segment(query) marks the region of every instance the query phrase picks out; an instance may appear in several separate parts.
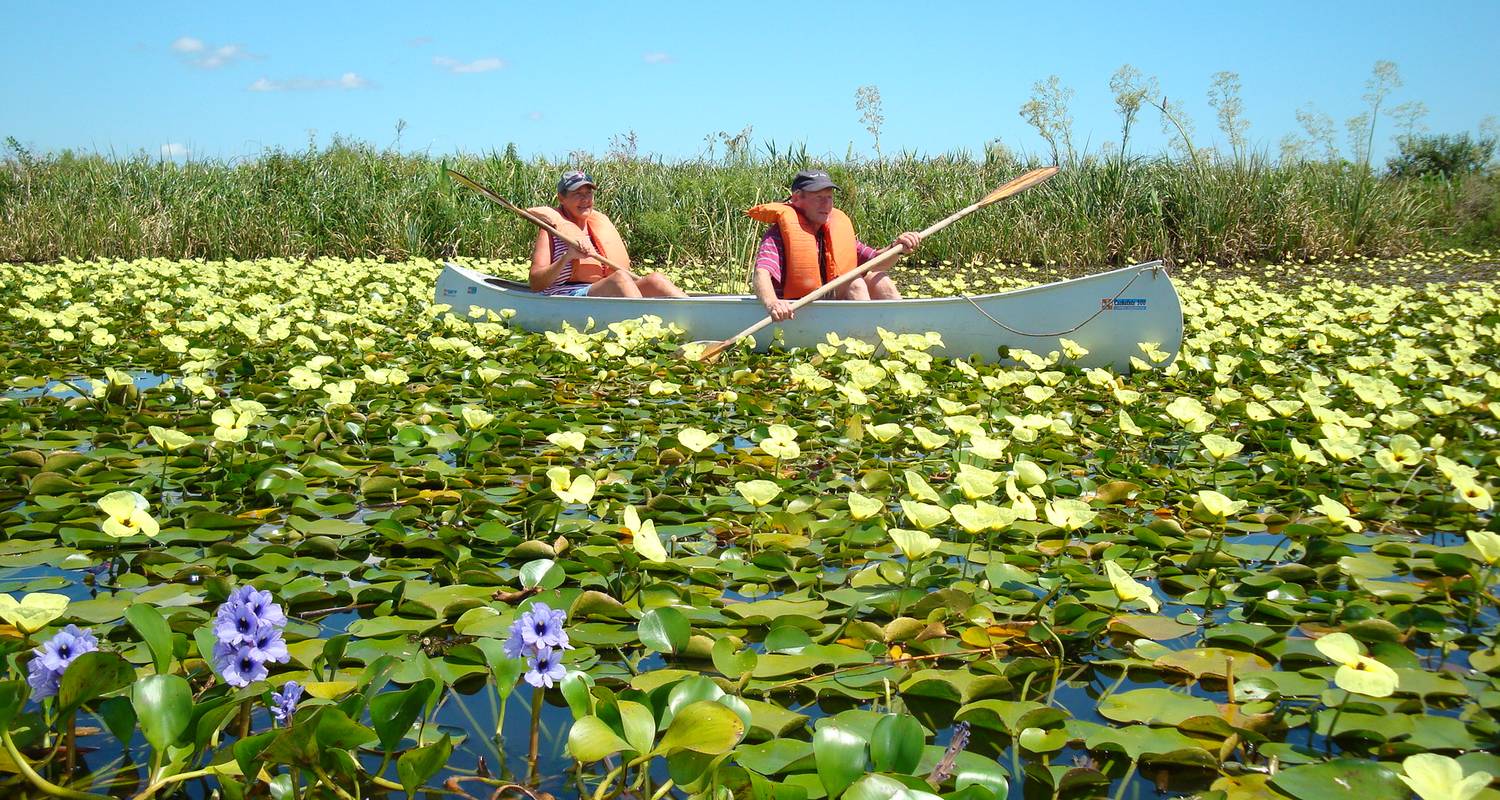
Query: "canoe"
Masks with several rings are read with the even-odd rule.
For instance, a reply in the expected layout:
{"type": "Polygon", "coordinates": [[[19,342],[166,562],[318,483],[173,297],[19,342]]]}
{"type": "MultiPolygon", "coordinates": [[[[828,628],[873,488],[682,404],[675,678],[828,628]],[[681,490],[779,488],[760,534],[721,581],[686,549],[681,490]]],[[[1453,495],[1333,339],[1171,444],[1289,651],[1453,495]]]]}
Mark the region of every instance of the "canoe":
{"type": "MultiPolygon", "coordinates": [[[[889,301],[816,301],[801,309],[794,319],[768,327],[755,335],[756,348],[765,349],[776,341],[786,347],[811,347],[826,341],[829,333],[879,343],[878,328],[894,333],[940,332],[944,346],[931,350],[936,355],[958,358],[976,356],[987,361],[1004,361],[1011,347],[1043,354],[1063,349],[1060,338],[1067,338],[1089,351],[1075,364],[1130,371],[1130,356],[1145,357],[1138,343],[1151,342],[1170,357],[1161,366],[1175,358],[1182,340],[1182,314],[1178,295],[1165,267],[1157,261],[1058,282],[996,294],[889,301]]],[[[750,295],[697,295],[687,298],[607,298],[546,296],[528,291],[525,284],[492,276],[449,262],[436,281],[435,301],[461,313],[473,306],[494,310],[513,309],[511,324],[532,331],[558,330],[565,321],[579,329],[652,315],[683,328],[686,340],[720,340],[732,336],[766,316],[763,304],[750,295]]]]}

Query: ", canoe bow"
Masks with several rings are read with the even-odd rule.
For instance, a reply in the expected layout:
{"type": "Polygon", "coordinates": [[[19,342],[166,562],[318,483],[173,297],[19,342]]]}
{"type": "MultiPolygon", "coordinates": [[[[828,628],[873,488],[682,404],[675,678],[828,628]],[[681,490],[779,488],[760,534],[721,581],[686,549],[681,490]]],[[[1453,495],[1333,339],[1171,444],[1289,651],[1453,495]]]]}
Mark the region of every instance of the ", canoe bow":
{"type": "MultiPolygon", "coordinates": [[[[976,356],[986,361],[1003,361],[1012,347],[1042,354],[1062,350],[1060,338],[1068,338],[1089,352],[1071,364],[1130,371],[1130,356],[1146,358],[1138,343],[1152,343],[1169,357],[1159,367],[1175,359],[1182,340],[1182,313],[1179,298],[1165,267],[1157,261],[997,294],[884,301],[816,301],[794,319],[775,324],[756,337],[756,347],[763,350],[775,340],[787,347],[811,347],[826,341],[829,333],[879,343],[879,329],[894,333],[939,332],[944,345],[931,349],[932,354],[953,358],[976,356]]],[[[448,262],[436,282],[435,300],[461,314],[475,306],[496,311],[514,310],[510,323],[531,331],[559,330],[565,321],[578,329],[652,315],[683,329],[685,340],[725,339],[765,316],[764,306],[752,295],[699,295],[686,298],[612,298],[548,296],[529,291],[527,286],[448,262]]]]}

